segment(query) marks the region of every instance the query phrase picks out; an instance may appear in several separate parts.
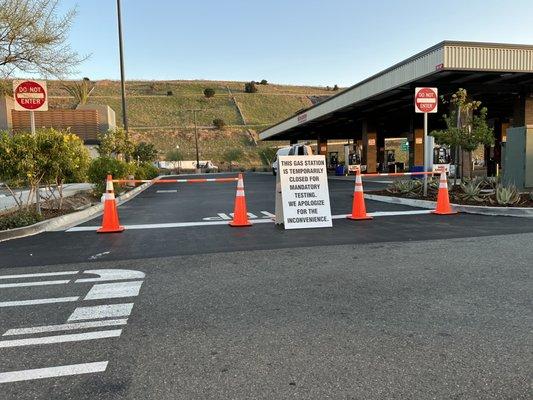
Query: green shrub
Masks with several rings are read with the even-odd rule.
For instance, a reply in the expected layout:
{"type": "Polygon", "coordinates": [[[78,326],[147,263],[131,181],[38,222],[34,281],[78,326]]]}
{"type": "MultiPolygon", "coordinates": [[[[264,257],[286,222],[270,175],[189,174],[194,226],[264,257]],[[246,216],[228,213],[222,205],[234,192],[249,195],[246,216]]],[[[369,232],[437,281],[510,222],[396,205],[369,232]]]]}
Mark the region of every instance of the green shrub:
{"type": "Polygon", "coordinates": [[[269,82],[265,79],[262,79],[260,82],[261,85],[267,85],[268,83],[269,82]]]}
{"type": "Polygon", "coordinates": [[[140,165],[136,166],[135,173],[134,171],[135,179],[139,179],[144,180],[151,179],[149,180],[156,178],[159,174],[159,169],[154,166],[150,163],[141,163],[140,165]]]}
{"type": "Polygon", "coordinates": [[[204,89],[203,93],[206,98],[210,98],[214,97],[215,93],[215,90],[212,88],[207,88],[205,89],[204,89]]]}
{"type": "Polygon", "coordinates": [[[173,96],[173,91],[169,90],[168,92],[167,90],[167,96],[173,96]]]}
{"type": "Polygon", "coordinates": [[[135,161],[144,162],[149,162],[153,161],[157,159],[158,152],[153,143],[139,142],[134,145],[134,149],[132,154],[135,161]]]}
{"type": "Polygon", "coordinates": [[[338,85],[336,83],[333,88],[333,91],[338,91],[339,89],[338,85]]]}
{"type": "MultiPolygon", "coordinates": [[[[114,179],[120,179],[125,178],[129,171],[129,167],[127,163],[113,158],[105,157],[98,157],[100,158],[93,159],[88,171],[88,178],[89,182],[95,184],[95,189],[97,196],[105,192],[105,183],[107,175],[111,174],[114,179]]],[[[119,191],[118,190],[117,186],[115,186],[115,192],[119,191]]]]}
{"type": "Polygon", "coordinates": [[[213,125],[214,125],[216,129],[221,130],[223,130],[226,125],[225,121],[223,119],[219,118],[215,118],[213,121],[213,125]]]}
{"type": "Polygon", "coordinates": [[[256,86],[254,81],[249,82],[245,83],[244,89],[245,93],[256,93],[258,90],[256,86]]]}
{"type": "Polygon", "coordinates": [[[34,224],[43,220],[42,215],[38,214],[34,209],[20,209],[14,212],[0,216],[0,230],[4,230],[17,228],[27,226],[34,224]]]}

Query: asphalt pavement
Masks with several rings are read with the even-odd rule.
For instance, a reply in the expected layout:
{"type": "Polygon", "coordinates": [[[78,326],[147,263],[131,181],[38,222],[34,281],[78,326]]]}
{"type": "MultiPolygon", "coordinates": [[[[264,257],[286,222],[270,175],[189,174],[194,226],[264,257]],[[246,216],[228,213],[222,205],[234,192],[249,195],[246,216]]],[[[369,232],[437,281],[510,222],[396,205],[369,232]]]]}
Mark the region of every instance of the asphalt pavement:
{"type": "MultiPolygon", "coordinates": [[[[200,225],[209,221],[225,222],[232,210],[235,184],[155,185],[118,209],[122,224],[141,226],[119,234],[99,235],[92,231],[56,232],[0,243],[0,399],[346,399],[419,398],[454,399],[530,399],[532,320],[531,308],[533,220],[469,215],[442,216],[410,214],[377,217],[370,221],[334,220],[334,228],[285,231],[268,221],[274,205],[274,178],[268,175],[247,174],[244,181],[253,227],[245,228],[200,225]],[[160,228],[151,225],[186,222],[198,225],[160,228]]],[[[330,180],[332,214],[348,214],[351,203],[352,181],[330,180]]],[[[411,212],[413,208],[368,201],[368,211],[411,212]]],[[[364,182],[367,189],[383,187],[383,183],[364,182]]],[[[98,218],[82,225],[99,225],[98,218]]]]}

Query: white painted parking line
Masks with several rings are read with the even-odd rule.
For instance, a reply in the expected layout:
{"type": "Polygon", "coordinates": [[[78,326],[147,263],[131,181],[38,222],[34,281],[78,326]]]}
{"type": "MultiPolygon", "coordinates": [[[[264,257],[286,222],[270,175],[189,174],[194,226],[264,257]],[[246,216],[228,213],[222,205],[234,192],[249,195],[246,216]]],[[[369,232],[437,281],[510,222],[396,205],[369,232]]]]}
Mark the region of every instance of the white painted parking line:
{"type": "MultiPolygon", "coordinates": [[[[187,222],[169,223],[151,224],[129,225],[125,225],[126,230],[158,229],[171,228],[197,227],[200,226],[209,226],[228,225],[227,221],[204,221],[200,222],[187,222]]],[[[368,213],[368,215],[376,217],[395,216],[409,215],[430,214],[433,210],[408,210],[406,211],[393,211],[368,213]]],[[[68,229],[67,232],[96,231],[100,226],[82,226],[68,229]]],[[[269,218],[254,219],[251,224],[271,223],[275,222],[271,218],[276,217],[270,213],[269,218]]],[[[341,214],[339,215],[333,215],[331,219],[344,219],[349,214],[341,214]]]]}
{"type": "Polygon", "coordinates": [[[142,279],[146,276],[143,272],[134,270],[114,269],[99,269],[95,270],[85,270],[83,274],[94,274],[100,276],[96,278],[84,278],[78,279],[74,282],[79,283],[107,281],[130,280],[142,279]]]}
{"type": "Polygon", "coordinates": [[[410,210],[406,211],[388,211],[374,212],[369,214],[374,217],[394,216],[413,215],[417,215],[430,214],[434,211],[432,210],[410,210]]]}
{"type": "Polygon", "coordinates": [[[127,319],[126,318],[122,319],[115,319],[111,320],[95,321],[81,322],[65,324],[42,326],[31,327],[10,329],[3,334],[3,336],[25,335],[30,334],[53,332],[83,329],[92,328],[99,328],[109,326],[116,326],[123,325],[127,324],[127,319]]]}
{"type": "Polygon", "coordinates": [[[74,297],[48,298],[25,300],[8,301],[0,302],[0,307],[13,307],[22,306],[35,305],[50,304],[68,302],[72,302],[76,301],[80,298],[76,296],[74,297]]]}
{"type": "Polygon", "coordinates": [[[54,281],[42,281],[26,282],[10,283],[4,284],[0,284],[0,288],[24,287],[40,286],[66,284],[70,282],[70,280],[56,280],[54,281]]]}
{"type": "Polygon", "coordinates": [[[15,371],[0,373],[0,383],[5,383],[40,379],[47,378],[68,376],[101,372],[105,371],[109,361],[104,361],[102,362],[97,362],[78,364],[67,365],[61,366],[15,371]]]}
{"type": "Polygon", "coordinates": [[[5,279],[31,278],[36,277],[48,277],[53,276],[70,275],[74,275],[78,274],[79,271],[65,271],[61,272],[39,273],[22,274],[14,275],[4,275],[0,276],[0,280],[5,279]]]}
{"type": "Polygon", "coordinates": [[[176,193],[179,191],[176,189],[172,190],[157,190],[156,193],[176,193]]]}
{"type": "MultiPolygon", "coordinates": [[[[133,225],[125,225],[126,230],[158,229],[165,228],[187,227],[206,226],[224,225],[228,225],[228,221],[207,221],[203,222],[192,222],[170,223],[151,224],[133,225]]],[[[82,226],[80,227],[74,227],[67,230],[66,232],[96,231],[100,226],[82,226]]],[[[266,219],[253,220],[253,224],[264,223],[270,223],[273,221],[266,219]]]]}
{"type": "Polygon", "coordinates": [[[0,348],[5,348],[25,346],[35,345],[52,344],[81,341],[94,340],[98,339],[119,337],[122,333],[122,329],[113,329],[115,330],[110,330],[90,332],[71,334],[48,336],[35,338],[31,338],[8,340],[4,340],[0,341],[0,348]]]}
{"type": "Polygon", "coordinates": [[[113,298],[132,297],[138,295],[143,281],[130,281],[126,282],[117,282],[101,284],[97,284],[92,287],[84,299],[85,300],[92,300],[113,298]]]}
{"type": "Polygon", "coordinates": [[[72,321],[81,320],[85,320],[122,317],[129,316],[132,310],[133,303],[124,303],[120,304],[112,304],[95,306],[83,307],[77,307],[68,319],[68,322],[72,321]]]}

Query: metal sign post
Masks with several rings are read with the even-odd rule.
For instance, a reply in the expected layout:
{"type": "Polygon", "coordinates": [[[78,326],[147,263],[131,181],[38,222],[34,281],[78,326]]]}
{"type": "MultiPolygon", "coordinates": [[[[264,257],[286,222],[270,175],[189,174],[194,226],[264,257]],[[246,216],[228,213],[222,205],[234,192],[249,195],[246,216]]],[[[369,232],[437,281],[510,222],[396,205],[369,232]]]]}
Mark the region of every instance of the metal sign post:
{"type": "MultiPolygon", "coordinates": [[[[437,88],[427,87],[422,88],[415,88],[415,113],[424,113],[424,172],[429,172],[434,167],[429,163],[433,150],[433,149],[428,142],[428,113],[437,113],[438,97],[438,92],[437,88]]],[[[423,194],[426,198],[428,184],[427,173],[424,176],[423,194]]]]}
{"type": "MultiPolygon", "coordinates": [[[[424,119],[424,172],[428,172],[430,167],[429,164],[429,160],[428,153],[429,155],[428,142],[428,113],[423,113],[424,119]]],[[[423,196],[425,197],[427,196],[428,180],[428,176],[426,173],[423,177],[424,181],[423,192],[423,196]]]]}
{"type": "MultiPolygon", "coordinates": [[[[36,135],[35,111],[48,111],[48,98],[46,81],[22,80],[13,80],[13,96],[15,101],[14,108],[17,111],[29,111],[30,121],[31,135],[36,135]]],[[[38,186],[35,195],[35,200],[37,212],[40,213],[40,190],[38,186]]]]}

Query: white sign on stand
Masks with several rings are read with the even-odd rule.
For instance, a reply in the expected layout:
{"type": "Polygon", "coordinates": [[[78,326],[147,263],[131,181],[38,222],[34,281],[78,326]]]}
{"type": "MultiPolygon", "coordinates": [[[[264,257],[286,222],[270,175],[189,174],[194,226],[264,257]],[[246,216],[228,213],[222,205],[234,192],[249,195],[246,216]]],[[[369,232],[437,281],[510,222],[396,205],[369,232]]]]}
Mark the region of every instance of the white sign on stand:
{"type": "Polygon", "coordinates": [[[279,173],[276,204],[276,223],[284,223],[284,229],[319,228],[332,226],[331,213],[325,155],[311,155],[309,156],[279,156],[279,173]]]}

